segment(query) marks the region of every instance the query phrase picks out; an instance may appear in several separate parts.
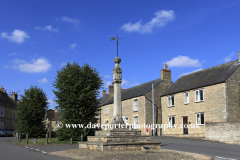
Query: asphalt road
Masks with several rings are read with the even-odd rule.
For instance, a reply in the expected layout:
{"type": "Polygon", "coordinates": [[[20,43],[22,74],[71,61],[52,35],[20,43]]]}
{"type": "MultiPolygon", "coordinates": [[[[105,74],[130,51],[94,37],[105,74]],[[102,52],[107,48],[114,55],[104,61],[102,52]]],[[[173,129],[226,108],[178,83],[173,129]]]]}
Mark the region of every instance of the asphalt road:
{"type": "Polygon", "coordinates": [[[164,149],[174,150],[188,152],[203,154],[214,157],[216,159],[220,159],[224,160],[224,158],[230,158],[227,160],[233,159],[240,160],[240,145],[236,145],[226,144],[218,142],[214,142],[205,140],[189,138],[166,137],[161,136],[156,136],[158,137],[151,137],[152,141],[162,141],[162,143],[161,148],[164,149]],[[222,158],[217,158],[220,157],[222,158]]]}
{"type": "MultiPolygon", "coordinates": [[[[13,139],[14,141],[14,137],[0,137],[0,160],[70,160],[66,158],[57,157],[42,153],[42,152],[37,151],[34,149],[27,148],[16,145],[11,142],[13,139]]],[[[48,146],[52,148],[45,151],[47,152],[57,151],[60,150],[64,150],[63,147],[65,146],[48,146]]],[[[78,145],[74,145],[75,147],[78,145]]],[[[44,146],[43,146],[41,147],[46,147],[44,146]]],[[[69,146],[65,147],[68,148],[68,147],[69,146]]],[[[71,146],[69,147],[74,147],[72,146],[71,146]]],[[[33,148],[38,148],[36,147],[35,147],[33,148]]]]}

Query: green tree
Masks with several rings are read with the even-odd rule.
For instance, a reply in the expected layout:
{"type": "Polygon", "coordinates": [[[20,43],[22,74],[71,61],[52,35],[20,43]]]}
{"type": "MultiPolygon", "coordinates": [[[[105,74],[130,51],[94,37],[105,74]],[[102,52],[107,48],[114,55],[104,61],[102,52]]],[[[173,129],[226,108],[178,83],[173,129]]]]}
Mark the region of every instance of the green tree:
{"type": "Polygon", "coordinates": [[[42,137],[46,134],[45,129],[45,124],[43,123],[43,119],[45,114],[45,110],[48,109],[48,103],[47,101],[48,99],[44,91],[36,86],[31,86],[30,88],[24,91],[24,95],[20,95],[21,98],[19,103],[18,103],[16,112],[17,116],[17,132],[23,134],[21,135],[25,135],[27,132],[30,138],[31,137],[42,137]]]}
{"type": "Polygon", "coordinates": [[[62,124],[60,128],[56,132],[59,140],[69,140],[72,136],[73,140],[81,140],[81,133],[85,137],[94,133],[95,129],[85,128],[66,128],[65,124],[82,124],[86,126],[91,122],[93,124],[97,123],[97,117],[96,119],[98,109],[97,108],[98,101],[97,98],[98,92],[102,85],[103,85],[103,81],[101,77],[99,77],[99,72],[97,72],[95,68],[91,68],[88,64],[84,64],[83,66],[79,66],[75,61],[73,64],[67,63],[67,65],[57,72],[57,76],[53,84],[56,90],[53,90],[55,96],[55,102],[59,105],[56,107],[59,111],[60,115],[60,120],[62,124]]]}

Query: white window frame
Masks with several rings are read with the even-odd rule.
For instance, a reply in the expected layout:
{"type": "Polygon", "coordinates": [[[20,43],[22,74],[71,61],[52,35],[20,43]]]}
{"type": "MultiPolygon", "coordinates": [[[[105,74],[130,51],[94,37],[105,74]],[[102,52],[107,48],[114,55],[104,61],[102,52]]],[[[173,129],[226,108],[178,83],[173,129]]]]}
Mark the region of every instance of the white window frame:
{"type": "Polygon", "coordinates": [[[168,107],[176,106],[175,105],[174,95],[170,95],[172,96],[168,96],[167,100],[168,98],[168,107]],[[172,102],[173,102],[173,103],[172,104],[172,102]]]}
{"type": "Polygon", "coordinates": [[[108,106],[106,106],[105,109],[105,114],[108,114],[108,106]]]}
{"type": "Polygon", "coordinates": [[[4,107],[0,107],[0,116],[3,117],[5,116],[5,108],[4,107]]]}
{"type": "Polygon", "coordinates": [[[201,125],[205,125],[205,117],[204,112],[199,112],[201,113],[196,113],[196,125],[201,125]],[[203,113],[203,124],[201,122],[202,120],[201,121],[201,116],[203,113]],[[199,121],[198,120],[198,116],[199,114],[200,122],[200,123],[198,123],[199,121]]]}
{"type": "Polygon", "coordinates": [[[133,111],[138,111],[138,103],[138,99],[134,99],[133,102],[133,111]],[[135,104],[136,102],[137,104],[135,104]]]}
{"type": "Polygon", "coordinates": [[[203,89],[198,89],[200,90],[195,90],[195,102],[199,102],[204,101],[204,90],[203,89]],[[201,96],[200,98],[200,91],[202,90],[202,100],[200,100],[201,96]],[[198,99],[197,100],[197,98],[198,98],[198,99]]]}
{"type": "Polygon", "coordinates": [[[176,121],[175,120],[175,116],[169,116],[168,119],[169,128],[171,128],[175,127],[176,121]],[[173,118],[174,120],[174,125],[173,122],[173,118]]]}
{"type": "Polygon", "coordinates": [[[189,104],[189,92],[185,92],[184,95],[184,100],[185,104],[189,104]],[[188,95],[187,97],[185,96],[188,95]]]}
{"type": "Polygon", "coordinates": [[[138,121],[138,116],[134,116],[134,129],[138,129],[138,125],[139,119],[138,121]],[[138,122],[135,121],[136,119],[137,121],[138,122]]]}

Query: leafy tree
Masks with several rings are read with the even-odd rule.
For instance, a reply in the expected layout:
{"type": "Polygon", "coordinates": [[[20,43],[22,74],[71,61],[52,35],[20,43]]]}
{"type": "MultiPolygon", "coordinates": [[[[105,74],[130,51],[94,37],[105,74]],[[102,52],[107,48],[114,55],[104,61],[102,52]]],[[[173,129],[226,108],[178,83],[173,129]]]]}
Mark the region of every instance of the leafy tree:
{"type": "Polygon", "coordinates": [[[24,95],[20,95],[21,98],[19,103],[18,103],[16,112],[17,116],[17,132],[23,134],[21,135],[25,135],[27,133],[28,133],[29,137],[43,137],[46,133],[44,129],[45,129],[45,123],[44,125],[43,120],[45,113],[45,109],[49,108],[48,107],[48,103],[47,101],[48,99],[45,93],[44,93],[42,89],[41,89],[36,86],[31,86],[30,88],[24,91],[24,95]]]}
{"type": "Polygon", "coordinates": [[[60,115],[60,119],[62,126],[56,132],[59,140],[69,140],[72,136],[73,140],[81,140],[81,133],[85,137],[94,133],[95,129],[76,127],[78,128],[66,128],[65,124],[82,124],[85,126],[91,122],[93,124],[97,123],[96,112],[98,111],[97,107],[98,101],[97,99],[98,91],[103,84],[102,78],[99,76],[99,72],[97,72],[95,68],[91,68],[87,63],[81,66],[74,62],[73,64],[67,63],[67,65],[57,72],[57,76],[53,84],[56,90],[53,91],[56,97],[55,102],[59,105],[56,107],[59,111],[60,115]]]}

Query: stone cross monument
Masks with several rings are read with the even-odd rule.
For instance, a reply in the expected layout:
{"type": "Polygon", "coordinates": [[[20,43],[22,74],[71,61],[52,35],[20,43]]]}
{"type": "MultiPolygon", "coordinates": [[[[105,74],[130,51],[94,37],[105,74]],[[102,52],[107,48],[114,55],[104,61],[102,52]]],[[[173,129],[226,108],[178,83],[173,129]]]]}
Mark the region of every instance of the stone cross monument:
{"type": "Polygon", "coordinates": [[[115,66],[113,70],[113,76],[114,92],[114,100],[113,115],[112,124],[124,124],[124,122],[122,118],[122,110],[121,93],[121,89],[122,75],[122,71],[119,64],[120,64],[121,60],[119,57],[115,57],[114,60],[115,66]]]}

